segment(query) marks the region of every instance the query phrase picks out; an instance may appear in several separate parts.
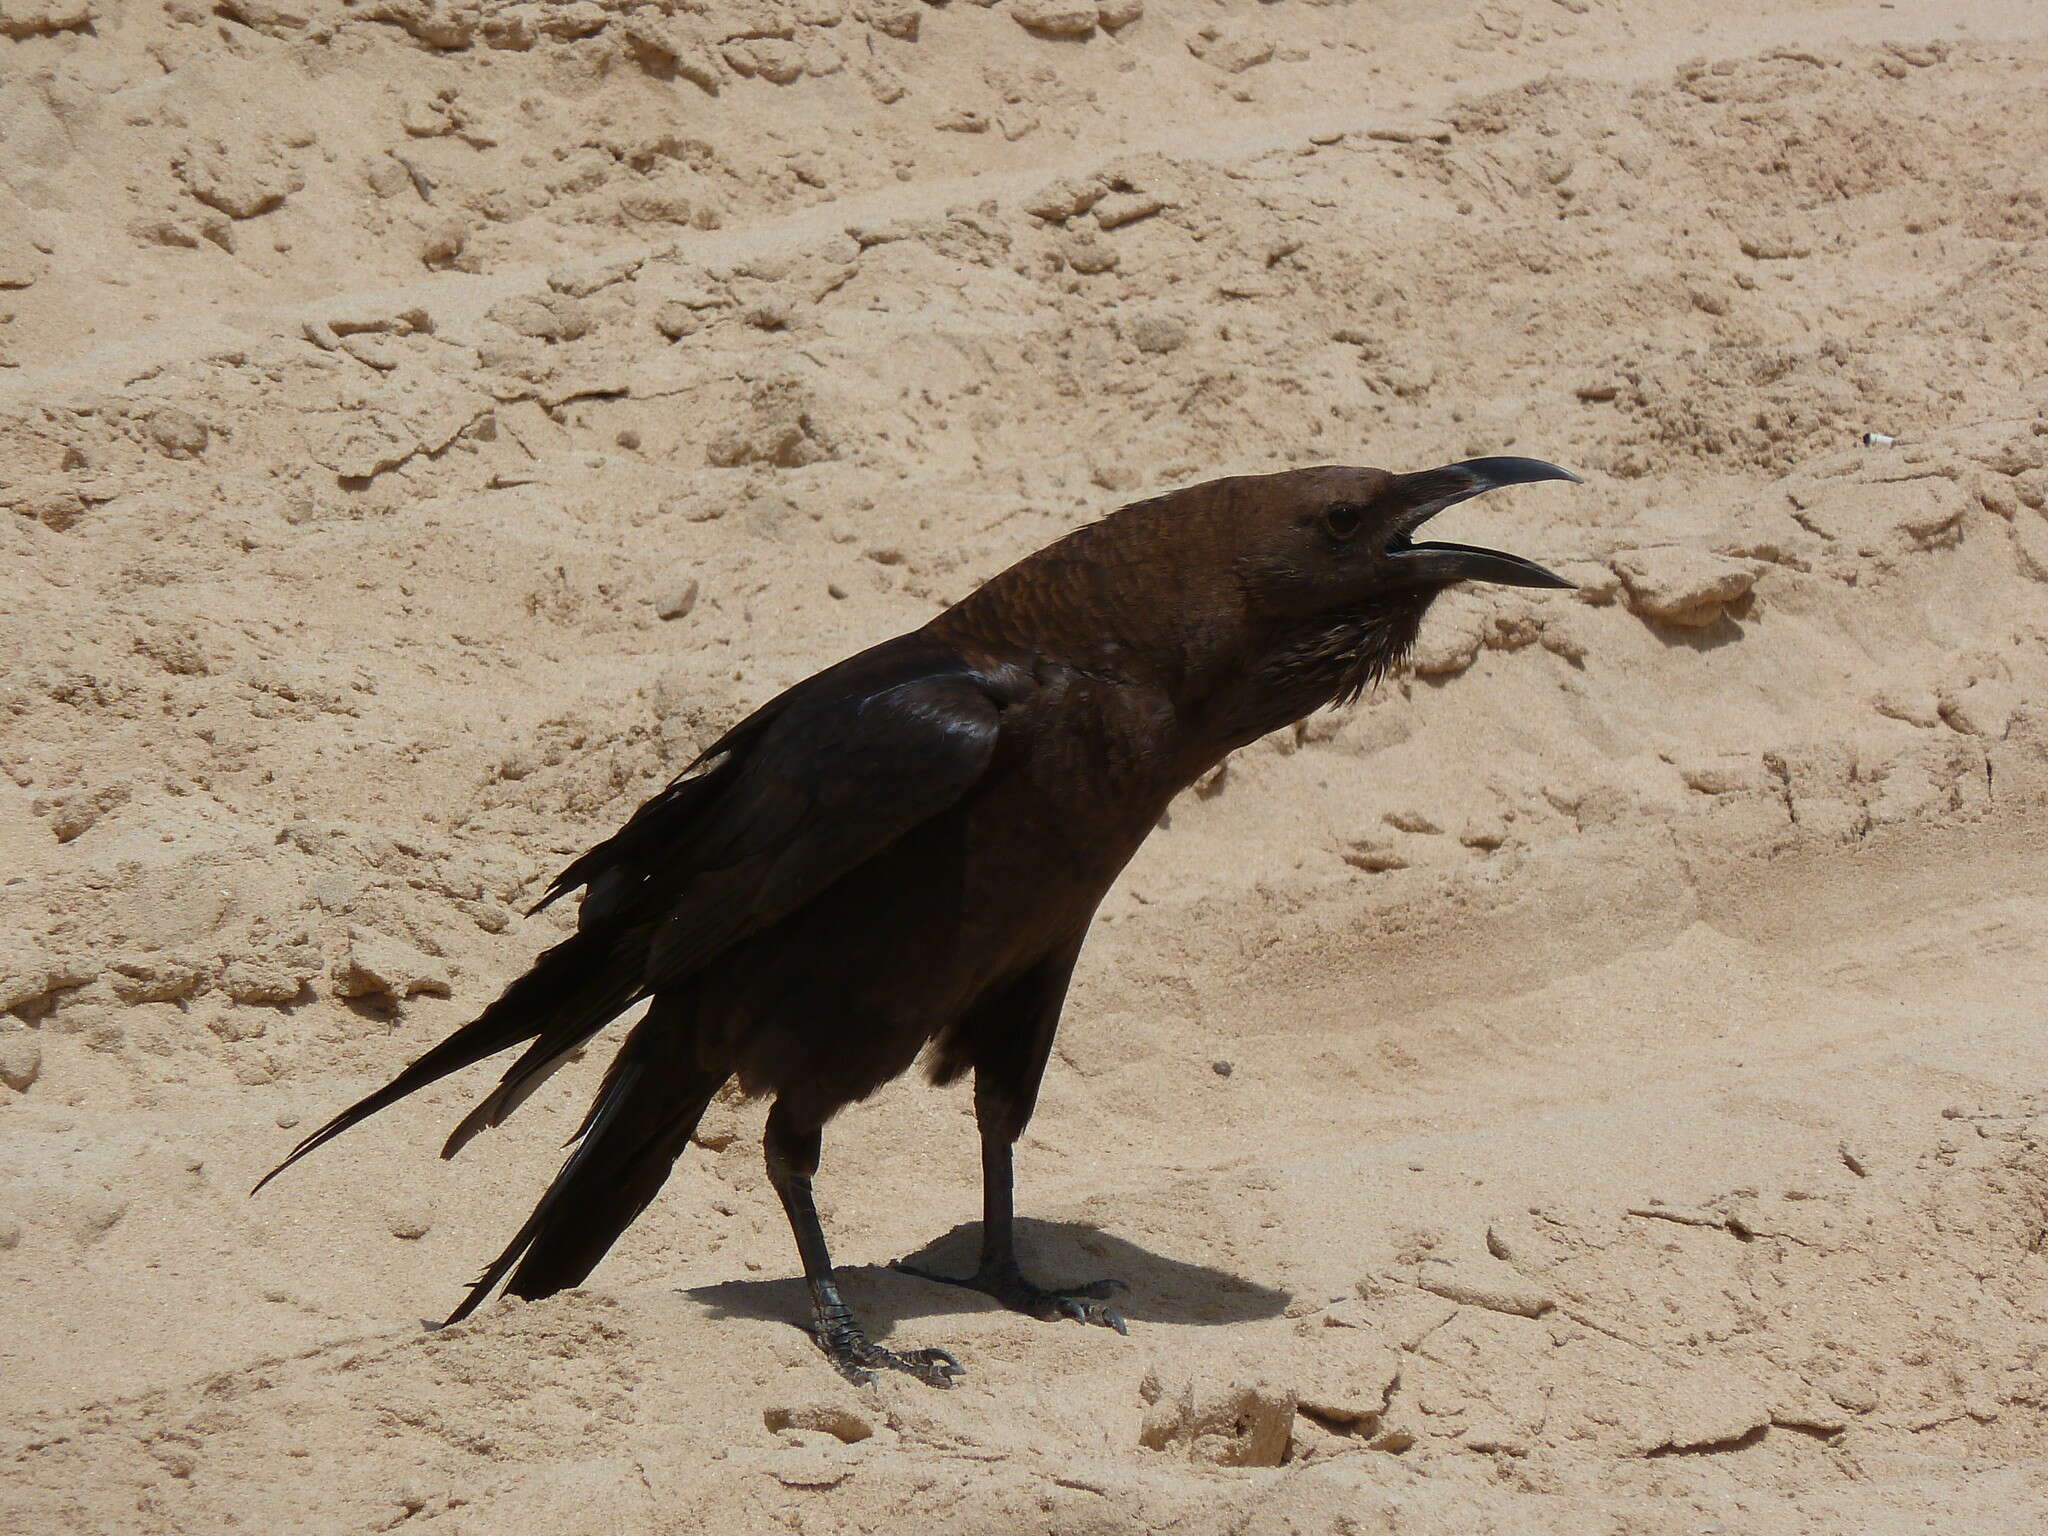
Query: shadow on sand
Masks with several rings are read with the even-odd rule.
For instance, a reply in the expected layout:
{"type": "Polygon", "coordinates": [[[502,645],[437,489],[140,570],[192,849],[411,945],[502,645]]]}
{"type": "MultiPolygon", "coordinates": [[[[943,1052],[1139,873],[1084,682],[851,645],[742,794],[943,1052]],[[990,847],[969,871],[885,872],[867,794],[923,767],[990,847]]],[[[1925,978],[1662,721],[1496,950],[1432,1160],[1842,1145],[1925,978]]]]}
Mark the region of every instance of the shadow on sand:
{"type": "MultiPolygon", "coordinates": [[[[1130,1321],[1214,1326],[1280,1315],[1291,1296],[1218,1269],[1171,1259],[1085,1224],[1018,1219],[1018,1243],[1025,1272],[1038,1283],[1055,1287],[1114,1277],[1129,1285],[1112,1300],[1130,1321]]],[[[930,1281],[883,1266],[841,1266],[842,1293],[878,1340],[897,1324],[912,1319],[998,1309],[998,1303],[974,1291],[930,1281]]],[[[712,1317],[741,1317],[784,1322],[807,1330],[811,1320],[809,1300],[801,1276],[772,1280],[731,1281],[687,1290],[686,1295],[710,1309],[712,1317]]],[[[943,1274],[964,1276],[974,1269],[981,1224],[963,1223],[901,1261],[943,1274]]]]}

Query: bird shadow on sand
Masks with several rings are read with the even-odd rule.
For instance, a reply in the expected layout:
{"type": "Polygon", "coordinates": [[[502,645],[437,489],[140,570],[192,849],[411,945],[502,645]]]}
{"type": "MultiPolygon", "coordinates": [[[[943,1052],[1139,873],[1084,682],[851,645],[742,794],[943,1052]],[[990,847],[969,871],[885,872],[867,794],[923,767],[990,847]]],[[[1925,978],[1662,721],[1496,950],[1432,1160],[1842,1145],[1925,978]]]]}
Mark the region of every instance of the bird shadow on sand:
{"type": "MultiPolygon", "coordinates": [[[[1130,1321],[1196,1325],[1240,1323],[1280,1315],[1292,1296],[1216,1268],[1172,1259],[1086,1224],[1020,1219],[1016,1225],[1024,1271],[1040,1284],[1056,1288],[1112,1277],[1128,1284],[1111,1301],[1130,1321]]],[[[1000,1304],[981,1293],[921,1278],[886,1266],[864,1265],[838,1268],[843,1294],[878,1339],[898,1323],[920,1318],[1000,1310],[1000,1304]]],[[[811,1309],[801,1276],[780,1279],[732,1281],[690,1289],[683,1293],[710,1309],[712,1317],[745,1317],[811,1327],[811,1309]]],[[[981,1224],[970,1221],[900,1260],[944,1275],[967,1275],[975,1268],[981,1224]]]]}

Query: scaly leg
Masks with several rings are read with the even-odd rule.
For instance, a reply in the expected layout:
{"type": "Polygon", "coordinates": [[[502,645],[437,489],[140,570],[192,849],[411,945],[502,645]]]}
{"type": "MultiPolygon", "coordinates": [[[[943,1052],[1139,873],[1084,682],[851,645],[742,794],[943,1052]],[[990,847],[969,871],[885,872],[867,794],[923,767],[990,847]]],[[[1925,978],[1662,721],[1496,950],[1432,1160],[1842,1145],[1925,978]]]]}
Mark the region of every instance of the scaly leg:
{"type": "Polygon", "coordinates": [[[872,1344],[841,1297],[812,1195],[812,1180],[820,1160],[821,1134],[818,1126],[795,1126],[779,1100],[771,1111],[763,1140],[768,1175],[788,1215],[802,1262],[814,1312],[816,1341],[841,1374],[858,1385],[872,1382],[875,1368],[898,1369],[933,1386],[947,1387],[965,1370],[948,1351],[936,1348],[897,1353],[872,1344]]]}
{"type": "Polygon", "coordinates": [[[1126,1321],[1116,1308],[1106,1305],[1107,1298],[1128,1286],[1122,1280],[1104,1279],[1084,1285],[1054,1289],[1043,1289],[1022,1275],[1015,1250],[1012,1138],[1006,1134],[1007,1108],[995,1094],[984,1094],[978,1077],[976,1095],[984,1178],[984,1214],[980,1260],[976,1273],[964,1278],[941,1275],[897,1262],[893,1267],[921,1278],[981,1291],[1017,1311],[1045,1319],[1067,1318],[1128,1333],[1126,1321]]]}

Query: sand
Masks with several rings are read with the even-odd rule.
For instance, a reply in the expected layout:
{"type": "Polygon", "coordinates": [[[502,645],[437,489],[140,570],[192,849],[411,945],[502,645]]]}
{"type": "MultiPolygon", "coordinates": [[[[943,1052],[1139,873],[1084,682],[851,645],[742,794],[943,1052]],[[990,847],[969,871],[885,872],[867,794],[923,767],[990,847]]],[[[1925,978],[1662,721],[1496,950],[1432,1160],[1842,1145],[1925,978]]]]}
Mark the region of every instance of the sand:
{"type": "Polygon", "coordinates": [[[1142,0],[0,0],[0,1528],[10,1532],[496,1532],[1998,1533],[2048,1525],[2048,895],[2048,395],[2048,46],[2037,5],[1142,0]],[[1470,591],[1440,603],[1412,666],[1362,704],[1253,745],[1179,803],[1104,906],[1019,1170],[1026,1245],[1047,1279],[1126,1278],[1130,1336],[1021,1318],[884,1267],[961,1260],[979,1210],[968,1096],[903,1082],[832,1127],[819,1191],[852,1297],[892,1345],[950,1345],[970,1370],[956,1390],[842,1383],[808,1342],[792,1243],[758,1165],[759,1106],[719,1106],[661,1198],[581,1290],[428,1333],[538,1195],[609,1051],[602,1045],[451,1165],[432,1154],[487,1074],[421,1094],[247,1199],[292,1141],[472,1014],[570,919],[517,917],[547,877],[757,701],[853,649],[915,624],[1012,559],[1128,498],[1218,474],[1332,460],[1408,468],[1501,451],[1561,461],[1588,481],[1491,495],[1440,526],[1562,567],[1577,593],[1470,591]]]}

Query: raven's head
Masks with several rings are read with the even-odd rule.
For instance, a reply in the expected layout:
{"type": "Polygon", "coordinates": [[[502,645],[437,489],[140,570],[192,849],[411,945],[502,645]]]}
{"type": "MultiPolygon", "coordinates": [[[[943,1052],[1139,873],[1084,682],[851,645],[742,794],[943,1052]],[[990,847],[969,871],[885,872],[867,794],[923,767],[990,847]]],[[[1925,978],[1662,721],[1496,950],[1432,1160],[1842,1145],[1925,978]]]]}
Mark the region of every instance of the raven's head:
{"type": "Polygon", "coordinates": [[[1403,475],[1372,468],[1316,467],[1216,483],[1220,539],[1231,549],[1253,662],[1241,709],[1233,709],[1232,738],[1270,729],[1325,703],[1349,701],[1396,663],[1415,642],[1430,602],[1452,585],[1469,580],[1536,588],[1568,588],[1573,584],[1521,556],[1460,544],[1416,539],[1425,522],[1450,506],[1495,488],[1544,480],[1576,481],[1578,477],[1554,465],[1530,458],[1490,456],[1403,475]]]}
{"type": "Polygon", "coordinates": [[[1296,470],[1237,482],[1251,493],[1240,502],[1245,548],[1241,569],[1257,600],[1297,615],[1346,612],[1367,604],[1425,605],[1438,591],[1465,580],[1540,588],[1567,588],[1573,584],[1521,556],[1473,546],[1416,539],[1421,526],[1446,508],[1495,488],[1546,480],[1576,481],[1578,477],[1548,462],[1520,457],[1489,457],[1402,475],[1376,469],[1330,466],[1296,470]]]}

